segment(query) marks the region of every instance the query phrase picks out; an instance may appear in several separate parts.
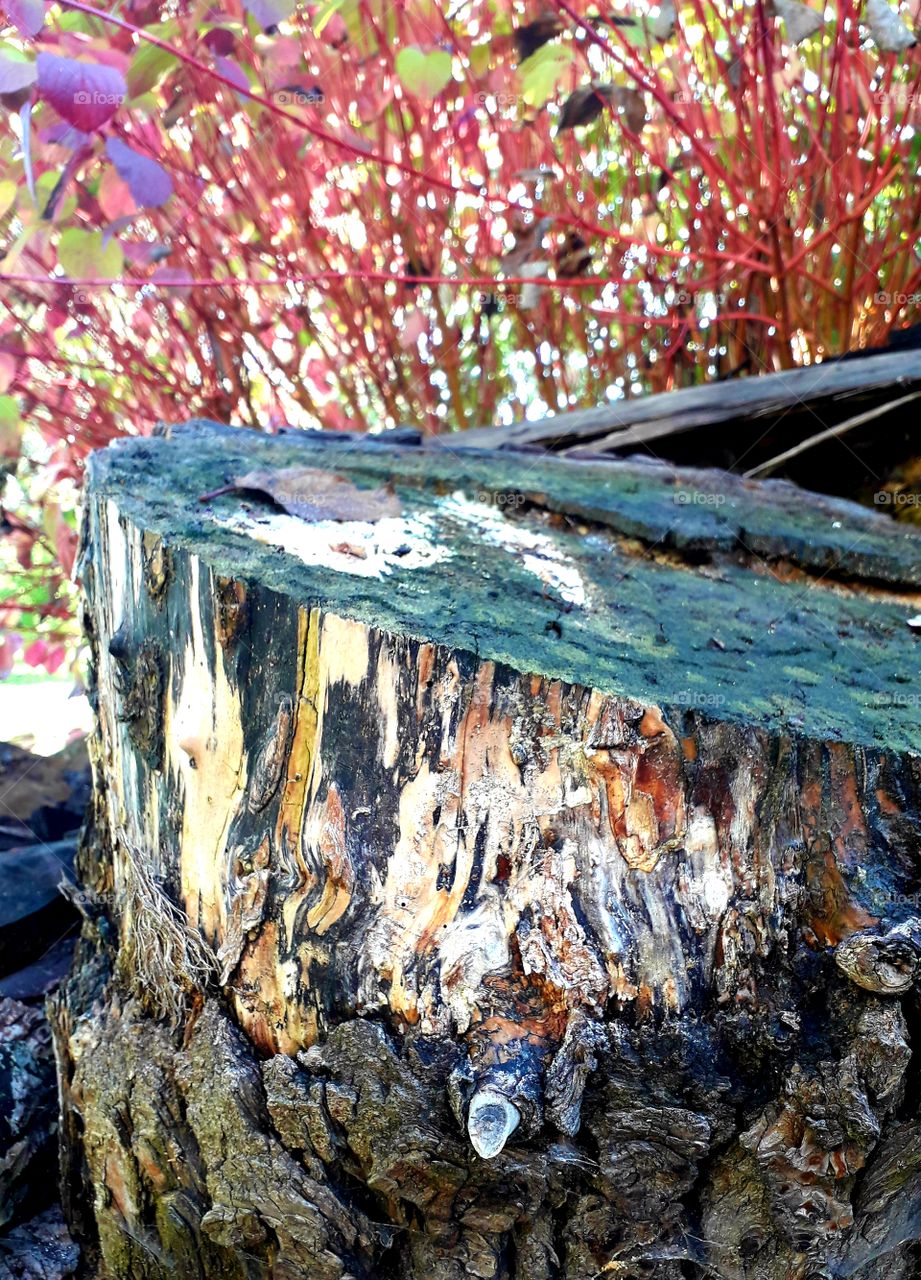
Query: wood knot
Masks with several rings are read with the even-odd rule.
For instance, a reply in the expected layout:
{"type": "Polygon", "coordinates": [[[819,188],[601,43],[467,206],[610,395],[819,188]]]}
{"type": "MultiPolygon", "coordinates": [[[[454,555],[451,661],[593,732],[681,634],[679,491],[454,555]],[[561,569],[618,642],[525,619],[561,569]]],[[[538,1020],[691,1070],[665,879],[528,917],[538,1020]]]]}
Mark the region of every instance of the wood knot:
{"type": "Polygon", "coordinates": [[[838,946],[835,957],[837,965],[854,982],[863,989],[882,995],[900,995],[909,990],[921,973],[921,921],[908,920],[884,933],[866,931],[852,934],[838,946]]]}

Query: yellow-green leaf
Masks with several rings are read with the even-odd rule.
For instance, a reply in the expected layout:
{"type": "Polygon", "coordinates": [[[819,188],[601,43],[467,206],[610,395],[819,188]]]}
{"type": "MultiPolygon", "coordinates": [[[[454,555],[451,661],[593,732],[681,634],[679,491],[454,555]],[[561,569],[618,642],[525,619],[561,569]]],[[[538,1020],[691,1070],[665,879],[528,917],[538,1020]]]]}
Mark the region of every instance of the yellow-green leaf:
{"type": "Polygon", "coordinates": [[[557,87],[571,64],[573,57],[572,49],[565,45],[549,44],[543,46],[521,64],[519,70],[523,99],[532,108],[542,107],[556,91],[557,87]]]}
{"type": "MultiPolygon", "coordinates": [[[[148,42],[141,42],[126,71],[126,81],[130,98],[135,98],[155,88],[174,67],[179,65],[179,61],[172,53],[148,42]]],[[[155,25],[147,29],[150,33],[167,42],[175,40],[179,33],[178,23],[172,21],[155,25]]]]}
{"type": "Polygon", "coordinates": [[[0,395],[0,458],[10,459],[18,457],[19,451],[22,427],[18,402],[15,397],[7,395],[0,395]]]}
{"type": "Polygon", "coordinates": [[[490,61],[491,44],[487,42],[472,47],[469,52],[469,63],[471,71],[475,77],[481,77],[488,69],[490,61]]]}
{"type": "Polygon", "coordinates": [[[7,179],[0,182],[0,219],[4,216],[13,205],[15,201],[17,193],[17,185],[14,181],[7,179]]]}
{"type": "Polygon", "coordinates": [[[452,58],[450,53],[444,50],[434,50],[427,53],[416,47],[408,47],[398,53],[395,62],[397,73],[402,84],[412,95],[425,99],[433,99],[447,86],[452,77],[452,58]]]}
{"type": "Polygon", "coordinates": [[[67,276],[73,279],[116,279],[120,275],[123,264],[123,254],[117,242],[112,238],[104,245],[102,231],[89,231],[78,228],[69,228],[62,233],[58,246],[58,259],[67,276]]]}

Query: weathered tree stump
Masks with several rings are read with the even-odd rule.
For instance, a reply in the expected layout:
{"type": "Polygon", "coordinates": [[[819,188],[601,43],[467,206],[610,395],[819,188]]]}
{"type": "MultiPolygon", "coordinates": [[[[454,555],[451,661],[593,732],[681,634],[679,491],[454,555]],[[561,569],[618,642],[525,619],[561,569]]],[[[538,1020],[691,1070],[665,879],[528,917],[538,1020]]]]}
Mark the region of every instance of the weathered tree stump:
{"type": "Polygon", "coordinates": [[[723,1276],[727,1280],[916,1277],[921,1256],[921,1120],[910,1046],[918,1031],[919,893],[919,538],[855,507],[711,474],[287,435],[272,438],[198,425],[114,446],[91,461],[82,562],[96,675],[95,818],[81,852],[87,915],[76,972],[52,1008],[60,1075],[69,1217],[107,1276],[420,1280],[723,1276]]]}

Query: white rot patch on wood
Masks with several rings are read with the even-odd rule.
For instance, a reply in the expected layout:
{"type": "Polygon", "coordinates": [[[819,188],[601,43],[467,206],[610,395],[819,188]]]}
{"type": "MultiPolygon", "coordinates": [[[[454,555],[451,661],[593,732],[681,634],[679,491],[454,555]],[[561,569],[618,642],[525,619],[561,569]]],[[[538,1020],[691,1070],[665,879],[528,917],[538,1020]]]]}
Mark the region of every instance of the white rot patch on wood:
{"type": "Polygon", "coordinates": [[[486,503],[457,492],[441,504],[441,510],[450,517],[473,527],[488,544],[501,549],[520,561],[522,566],[541,581],[547,589],[553,590],[567,603],[583,607],[589,603],[586,585],[578,566],[567,558],[561,549],[551,538],[537,530],[527,528],[510,517],[511,504],[508,509],[494,502],[486,503]]]}
{"type": "Polygon", "coordinates": [[[447,545],[437,543],[432,536],[432,520],[425,515],[413,517],[386,517],[373,521],[306,520],[286,513],[241,511],[230,515],[213,515],[213,521],[220,527],[268,545],[278,547],[307,565],[322,567],[353,576],[380,579],[397,569],[409,570],[446,561],[452,555],[447,545]]]}

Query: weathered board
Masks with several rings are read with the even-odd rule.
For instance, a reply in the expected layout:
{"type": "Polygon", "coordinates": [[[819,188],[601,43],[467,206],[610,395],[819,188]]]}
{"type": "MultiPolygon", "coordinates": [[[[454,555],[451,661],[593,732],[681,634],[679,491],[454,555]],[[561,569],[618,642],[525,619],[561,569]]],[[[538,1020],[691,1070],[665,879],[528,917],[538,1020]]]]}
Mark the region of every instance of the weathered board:
{"type": "Polygon", "coordinates": [[[750,449],[771,422],[783,416],[802,416],[814,431],[820,429],[822,419],[839,420],[868,407],[921,389],[921,351],[913,350],[883,352],[727,382],[712,382],[657,395],[612,401],[606,405],[518,422],[510,426],[478,428],[449,439],[450,447],[504,449],[535,445],[561,449],[578,449],[590,444],[597,450],[635,449],[666,437],[718,424],[731,425],[734,433],[742,436],[742,447],[750,449]]]}
{"type": "Polygon", "coordinates": [[[91,901],[78,971],[54,1008],[72,1219],[111,1276],[585,1279],[602,1275],[796,1280],[825,1274],[908,1279],[921,1226],[921,1141],[908,1067],[921,943],[917,908],[920,770],[917,694],[920,538],[855,507],[722,476],[280,435],[272,438],[196,424],[158,439],[126,441],[91,460],[82,563],[96,676],[95,824],[81,858],[91,901]]]}

